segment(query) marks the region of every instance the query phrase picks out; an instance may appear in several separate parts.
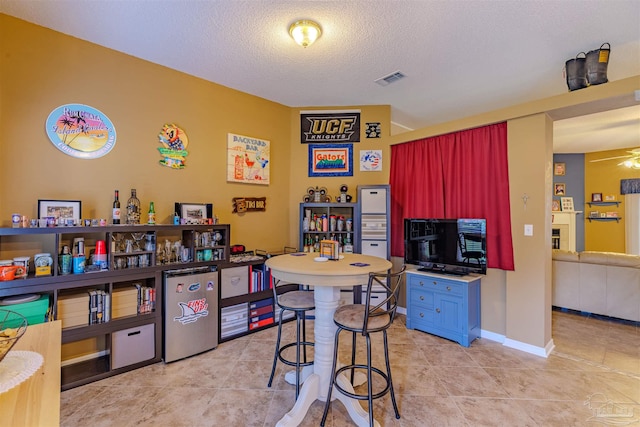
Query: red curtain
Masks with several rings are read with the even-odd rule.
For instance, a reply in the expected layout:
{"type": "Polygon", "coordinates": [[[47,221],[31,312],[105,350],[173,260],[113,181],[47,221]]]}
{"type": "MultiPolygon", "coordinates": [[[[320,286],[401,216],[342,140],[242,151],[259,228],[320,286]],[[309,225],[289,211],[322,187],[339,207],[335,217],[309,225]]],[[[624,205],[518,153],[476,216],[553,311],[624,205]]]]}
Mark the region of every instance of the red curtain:
{"type": "Polygon", "coordinates": [[[404,218],[487,218],[487,264],[489,268],[514,270],[510,217],[507,146],[507,123],[501,123],[392,146],[390,179],[391,191],[391,251],[394,256],[404,256],[404,218]]]}

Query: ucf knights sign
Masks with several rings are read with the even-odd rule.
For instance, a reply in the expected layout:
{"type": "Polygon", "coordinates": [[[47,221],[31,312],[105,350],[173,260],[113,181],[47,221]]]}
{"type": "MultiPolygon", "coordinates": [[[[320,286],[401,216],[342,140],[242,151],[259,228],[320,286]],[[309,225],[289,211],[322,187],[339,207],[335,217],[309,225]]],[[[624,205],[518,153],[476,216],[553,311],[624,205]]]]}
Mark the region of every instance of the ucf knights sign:
{"type": "Polygon", "coordinates": [[[301,143],[351,143],[360,141],[360,110],[350,110],[348,111],[312,111],[301,112],[301,143]]]}

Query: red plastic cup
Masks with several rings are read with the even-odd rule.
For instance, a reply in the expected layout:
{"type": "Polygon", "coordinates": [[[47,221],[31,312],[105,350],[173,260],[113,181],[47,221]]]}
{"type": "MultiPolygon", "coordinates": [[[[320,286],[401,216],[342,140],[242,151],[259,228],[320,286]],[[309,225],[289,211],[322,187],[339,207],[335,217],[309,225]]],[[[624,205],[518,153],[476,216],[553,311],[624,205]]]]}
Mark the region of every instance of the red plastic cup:
{"type": "Polygon", "coordinates": [[[106,254],[106,245],[104,240],[98,240],[96,241],[95,254],[98,255],[106,254]]]}

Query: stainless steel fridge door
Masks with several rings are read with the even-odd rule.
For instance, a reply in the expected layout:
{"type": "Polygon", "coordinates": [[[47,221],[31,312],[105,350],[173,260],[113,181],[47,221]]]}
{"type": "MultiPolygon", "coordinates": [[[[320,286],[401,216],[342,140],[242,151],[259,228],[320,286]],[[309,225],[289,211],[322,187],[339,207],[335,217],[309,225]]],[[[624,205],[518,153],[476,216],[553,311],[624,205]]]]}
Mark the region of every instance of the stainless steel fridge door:
{"type": "Polygon", "coordinates": [[[164,337],[163,356],[165,363],[177,360],[215,348],[218,343],[218,271],[197,274],[190,274],[166,275],[164,282],[165,307],[164,314],[164,337]]]}

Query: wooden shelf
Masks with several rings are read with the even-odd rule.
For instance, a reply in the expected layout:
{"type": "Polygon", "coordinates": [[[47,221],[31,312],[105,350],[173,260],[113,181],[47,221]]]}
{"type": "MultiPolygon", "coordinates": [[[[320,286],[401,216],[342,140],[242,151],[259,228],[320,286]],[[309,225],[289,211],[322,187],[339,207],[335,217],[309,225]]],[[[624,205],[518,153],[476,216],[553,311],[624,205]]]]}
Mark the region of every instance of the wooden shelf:
{"type": "Polygon", "coordinates": [[[618,222],[623,218],[621,217],[587,217],[587,218],[590,222],[593,221],[610,222],[614,221],[618,222]]]}
{"type": "Polygon", "coordinates": [[[592,206],[619,206],[621,202],[619,201],[603,201],[601,202],[586,202],[587,205],[592,206]]]}

